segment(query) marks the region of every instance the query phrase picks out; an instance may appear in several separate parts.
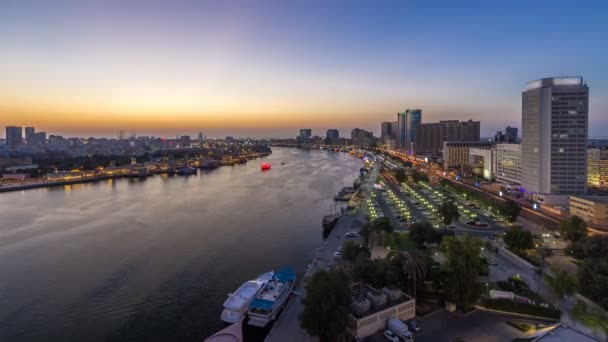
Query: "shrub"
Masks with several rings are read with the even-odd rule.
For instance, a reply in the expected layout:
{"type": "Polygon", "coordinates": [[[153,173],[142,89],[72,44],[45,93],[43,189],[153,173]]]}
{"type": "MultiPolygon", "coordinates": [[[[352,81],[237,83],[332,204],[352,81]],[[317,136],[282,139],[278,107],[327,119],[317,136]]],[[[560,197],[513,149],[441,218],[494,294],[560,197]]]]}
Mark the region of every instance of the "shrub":
{"type": "Polygon", "coordinates": [[[481,301],[484,307],[491,309],[529,315],[559,320],[561,316],[561,312],[557,309],[550,307],[543,307],[535,305],[530,304],[526,304],[517,302],[506,299],[495,299],[485,298],[481,301]]]}

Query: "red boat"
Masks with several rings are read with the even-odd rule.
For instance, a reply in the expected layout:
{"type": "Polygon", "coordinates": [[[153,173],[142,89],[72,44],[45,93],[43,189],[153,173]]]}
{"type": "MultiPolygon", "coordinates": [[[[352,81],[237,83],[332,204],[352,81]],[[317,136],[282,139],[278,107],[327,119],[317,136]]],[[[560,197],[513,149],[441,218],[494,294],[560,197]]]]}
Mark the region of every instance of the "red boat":
{"type": "Polygon", "coordinates": [[[269,163],[262,163],[260,166],[262,171],[266,170],[270,170],[271,168],[271,164],[269,163]]]}

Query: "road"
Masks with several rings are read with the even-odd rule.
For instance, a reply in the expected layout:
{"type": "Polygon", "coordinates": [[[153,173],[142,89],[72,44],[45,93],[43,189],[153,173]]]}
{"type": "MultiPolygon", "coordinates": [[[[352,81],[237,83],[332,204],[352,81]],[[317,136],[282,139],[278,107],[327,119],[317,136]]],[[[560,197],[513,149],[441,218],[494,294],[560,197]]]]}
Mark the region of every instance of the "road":
{"type": "MultiPolygon", "coordinates": [[[[305,297],[304,285],[307,279],[317,270],[327,269],[336,263],[336,259],[333,253],[339,250],[341,245],[346,239],[344,236],[348,231],[358,231],[364,222],[365,209],[361,208],[357,208],[354,213],[344,214],[321,247],[317,249],[316,257],[301,284],[300,288],[296,290],[287,307],[284,311],[274,323],[273,327],[264,341],[269,342],[300,341],[317,341],[317,339],[308,335],[300,326],[298,317],[304,308],[300,299],[305,297]]],[[[369,195],[378,174],[378,165],[376,164],[361,186],[365,194],[369,195]]]]}

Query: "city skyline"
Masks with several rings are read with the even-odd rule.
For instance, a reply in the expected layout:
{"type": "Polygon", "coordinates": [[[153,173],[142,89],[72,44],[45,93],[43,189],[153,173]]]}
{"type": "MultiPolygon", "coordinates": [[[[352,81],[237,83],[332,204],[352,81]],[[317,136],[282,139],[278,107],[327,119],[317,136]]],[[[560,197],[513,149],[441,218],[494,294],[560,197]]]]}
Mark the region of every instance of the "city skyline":
{"type": "Polygon", "coordinates": [[[507,7],[491,4],[431,6],[415,2],[393,6],[352,5],[346,13],[340,4],[211,4],[189,1],[147,4],[145,9],[128,2],[81,3],[61,1],[51,8],[24,2],[7,3],[0,17],[0,40],[6,48],[0,59],[0,125],[34,126],[45,132],[70,136],[115,136],[118,129],[156,136],[194,135],[202,129],[211,137],[293,137],[301,127],[311,127],[314,135],[322,136],[328,128],[337,128],[344,134],[357,127],[379,134],[379,122],[390,121],[405,108],[421,108],[424,112],[423,122],[470,119],[482,122],[481,136],[490,136],[507,125],[521,127],[521,95],[528,81],[555,76],[583,76],[593,89],[589,108],[590,136],[602,136],[608,121],[608,73],[602,62],[608,58],[608,47],[597,43],[606,32],[606,5],[579,6],[564,13],[559,6],[511,2],[507,7]],[[571,18],[584,18],[573,25],[571,18]]]}

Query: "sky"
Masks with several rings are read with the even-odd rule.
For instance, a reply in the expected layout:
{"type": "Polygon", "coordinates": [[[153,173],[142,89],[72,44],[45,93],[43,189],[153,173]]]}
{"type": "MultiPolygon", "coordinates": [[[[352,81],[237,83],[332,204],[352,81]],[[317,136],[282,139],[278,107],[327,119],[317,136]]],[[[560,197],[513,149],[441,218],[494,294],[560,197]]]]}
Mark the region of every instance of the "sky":
{"type": "Polygon", "coordinates": [[[143,135],[170,136],[206,132],[208,136],[294,137],[299,128],[313,128],[313,134],[324,135],[328,128],[338,128],[342,136],[349,136],[352,128],[359,127],[379,133],[381,121],[396,121],[396,113],[407,108],[422,108],[422,122],[433,122],[443,119],[480,120],[484,137],[508,125],[521,126],[521,93],[528,81],[551,76],[583,76],[590,88],[590,136],[607,136],[608,120],[608,1],[298,1],[173,1],[3,0],[0,19],[0,125],[35,126],[39,130],[71,136],[115,136],[119,129],[143,135]]]}

